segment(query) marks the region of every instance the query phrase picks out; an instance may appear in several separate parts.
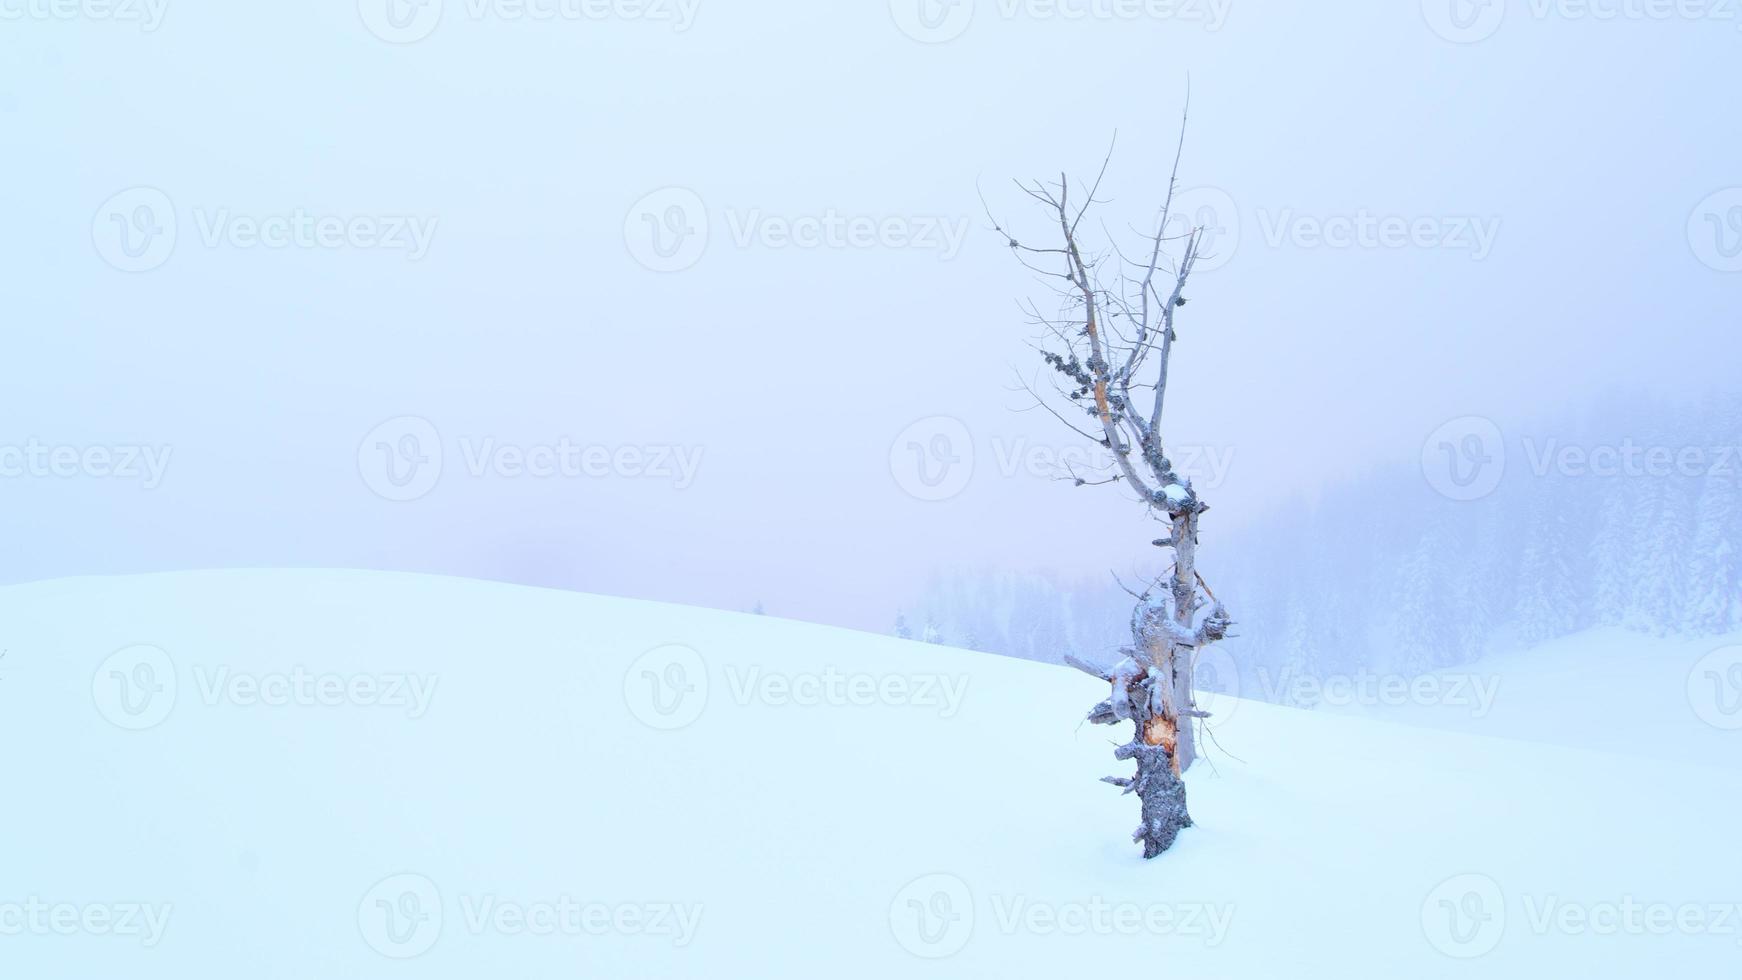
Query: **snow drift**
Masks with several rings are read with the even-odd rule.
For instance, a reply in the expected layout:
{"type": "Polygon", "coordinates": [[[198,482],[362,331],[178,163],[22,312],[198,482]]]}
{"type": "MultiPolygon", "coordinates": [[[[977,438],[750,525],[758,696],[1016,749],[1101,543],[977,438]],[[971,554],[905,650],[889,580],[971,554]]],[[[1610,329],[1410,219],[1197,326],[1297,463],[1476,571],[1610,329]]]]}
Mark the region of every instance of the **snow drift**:
{"type": "Polygon", "coordinates": [[[1136,808],[1095,778],[1115,773],[1106,730],[1078,724],[1095,682],[1065,668],[767,618],[454,579],[350,572],[259,571],[66,580],[0,589],[0,726],[9,747],[0,896],[0,973],[43,978],[261,976],[1040,977],[1111,971],[1203,977],[1483,977],[1721,975],[1742,961],[1742,850],[1735,845],[1738,782],[1723,769],[1476,736],[1215,697],[1208,757],[1187,776],[1196,826],[1153,863],[1128,842],[1136,808]]]}

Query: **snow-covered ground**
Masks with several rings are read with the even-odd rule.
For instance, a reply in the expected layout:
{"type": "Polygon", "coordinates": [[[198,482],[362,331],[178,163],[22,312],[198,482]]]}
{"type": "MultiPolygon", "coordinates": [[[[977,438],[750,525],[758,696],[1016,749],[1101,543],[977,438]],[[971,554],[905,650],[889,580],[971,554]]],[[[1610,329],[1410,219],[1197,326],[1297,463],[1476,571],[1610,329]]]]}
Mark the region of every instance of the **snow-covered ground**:
{"type": "MultiPolygon", "coordinates": [[[[452,579],[352,572],[260,571],[67,580],[0,589],[0,730],[10,748],[0,829],[0,975],[37,978],[138,977],[1055,977],[1107,972],[1214,978],[1733,976],[1742,956],[1742,851],[1735,831],[1742,793],[1732,769],[1219,699],[1216,752],[1188,777],[1196,826],[1153,863],[1126,842],[1137,807],[1094,778],[1126,769],[1110,757],[1114,733],[1077,722],[1101,693],[1093,680],[1062,668],[762,617],[452,579]]],[[[1501,697],[1537,689],[1569,705],[1602,691],[1570,648],[1563,661],[1508,669],[1501,697]]],[[[1560,717],[1570,742],[1618,749],[1626,739],[1569,729],[1628,723],[1596,705],[1560,717]]],[[[1543,739],[1521,719],[1506,734],[1543,739]]]]}
{"type": "Polygon", "coordinates": [[[1531,649],[1512,651],[1431,675],[1430,679],[1405,686],[1378,675],[1357,673],[1317,682],[1287,681],[1296,692],[1316,693],[1323,709],[1386,721],[1643,756],[1656,760],[1694,762],[1733,769],[1742,768],[1742,634],[1713,638],[1657,637],[1618,628],[1587,630],[1531,649]]]}

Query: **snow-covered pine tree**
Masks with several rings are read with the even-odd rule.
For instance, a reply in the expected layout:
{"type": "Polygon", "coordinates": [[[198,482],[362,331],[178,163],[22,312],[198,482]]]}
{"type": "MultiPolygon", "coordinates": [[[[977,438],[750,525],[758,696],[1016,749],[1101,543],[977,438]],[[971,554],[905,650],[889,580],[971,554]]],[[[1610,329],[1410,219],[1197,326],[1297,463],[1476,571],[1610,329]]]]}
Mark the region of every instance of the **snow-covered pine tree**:
{"type": "Polygon", "coordinates": [[[1706,480],[1697,505],[1688,570],[1687,607],[1683,618],[1690,632],[1696,635],[1718,635],[1742,627],[1742,566],[1739,562],[1738,542],[1742,535],[1742,480],[1738,479],[1735,462],[1719,462],[1706,480]]]}
{"type": "Polygon", "coordinates": [[[1691,507],[1686,490],[1678,479],[1672,478],[1648,478],[1638,482],[1645,505],[1640,509],[1645,518],[1638,533],[1640,562],[1639,575],[1631,624],[1654,635],[1663,636],[1679,631],[1686,625],[1683,618],[1688,606],[1686,591],[1690,514],[1691,507]]]}
{"type": "Polygon", "coordinates": [[[1464,535],[1463,546],[1447,559],[1451,570],[1447,596],[1451,623],[1448,633],[1448,665],[1472,662],[1486,654],[1498,624],[1500,607],[1503,595],[1500,586],[1504,542],[1490,502],[1476,503],[1478,519],[1464,535]]]}
{"type": "Polygon", "coordinates": [[[1591,593],[1589,598],[1592,620],[1599,625],[1617,626],[1627,622],[1633,604],[1631,596],[1635,589],[1632,579],[1634,555],[1633,547],[1636,536],[1634,502],[1630,497],[1629,483],[1621,480],[1608,480],[1603,483],[1602,498],[1589,552],[1591,593]]]}
{"type": "Polygon", "coordinates": [[[1070,637],[1064,621],[1064,608],[1051,584],[1042,578],[1034,577],[1025,582],[1019,594],[1019,606],[1026,610],[1026,643],[1029,659],[1049,661],[1071,645],[1070,637]]]}
{"type": "Polygon", "coordinates": [[[1397,572],[1389,608],[1393,610],[1392,635],[1394,651],[1390,659],[1394,669],[1407,677],[1429,672],[1439,667],[1446,658],[1450,634],[1441,564],[1445,556],[1438,544],[1439,534],[1432,529],[1422,535],[1397,572]]]}
{"type": "Polygon", "coordinates": [[[902,639],[912,639],[913,633],[903,612],[898,612],[895,621],[893,635],[902,639]]]}
{"type": "Polygon", "coordinates": [[[1515,612],[1518,636],[1527,643],[1539,643],[1570,634],[1578,628],[1580,601],[1570,561],[1572,536],[1564,503],[1556,493],[1557,483],[1548,480],[1537,492],[1525,538],[1516,585],[1518,596],[1515,612]]]}
{"type": "Polygon", "coordinates": [[[1304,593],[1310,583],[1297,583],[1289,592],[1286,608],[1281,667],[1275,676],[1280,687],[1275,691],[1278,702],[1297,707],[1312,708],[1317,706],[1316,702],[1302,703],[1297,692],[1314,688],[1300,683],[1303,679],[1317,679],[1322,677],[1317,641],[1316,625],[1304,593]]]}

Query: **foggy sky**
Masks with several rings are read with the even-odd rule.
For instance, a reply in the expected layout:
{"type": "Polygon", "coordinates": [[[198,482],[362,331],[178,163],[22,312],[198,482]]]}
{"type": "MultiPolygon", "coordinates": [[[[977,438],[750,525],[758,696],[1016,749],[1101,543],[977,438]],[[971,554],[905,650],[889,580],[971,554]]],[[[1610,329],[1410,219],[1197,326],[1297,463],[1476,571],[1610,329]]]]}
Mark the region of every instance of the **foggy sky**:
{"type": "Polygon", "coordinates": [[[1049,226],[1009,179],[1092,174],[1118,132],[1101,218],[1116,236],[1151,220],[1165,185],[1189,78],[1192,110],[1180,183],[1214,220],[1216,254],[1188,291],[1169,398],[1168,439],[1215,461],[1208,535],[1386,462],[1411,459],[1447,419],[1475,415],[1517,425],[1616,390],[1674,399],[1735,386],[1742,230],[1737,21],[1721,17],[1651,19],[1642,5],[1460,7],[1470,21],[1418,3],[1319,5],[1248,2],[1065,4],[1110,16],[1061,18],[1050,4],[984,0],[918,20],[913,2],[745,3],[566,5],[604,18],[523,18],[509,1],[449,0],[428,36],[393,44],[376,0],[266,5],[168,0],[155,27],[38,0],[0,0],[0,143],[4,148],[5,385],[0,387],[0,516],[3,580],[209,566],[354,566],[432,571],[734,608],[881,629],[933,568],[958,564],[1087,573],[1148,557],[1151,527],[1115,489],[1074,489],[1026,470],[1076,442],[1010,386],[1037,369],[1018,299],[1048,297],[988,226],[979,199],[1039,245],[1049,226]],[[410,425],[441,446],[439,477],[426,487],[381,482],[410,425]],[[129,256],[116,228],[159,199],[174,211],[173,251],[129,256]],[[159,481],[105,473],[91,446],[168,451],[159,481]],[[660,227],[697,233],[668,255],[648,236],[660,227]],[[562,469],[544,477],[519,471],[515,451],[562,469]],[[256,224],[284,232],[282,248],[252,243],[256,224]],[[959,486],[927,483],[947,456],[959,486]],[[57,472],[56,447],[78,450],[72,473],[57,472]]]}

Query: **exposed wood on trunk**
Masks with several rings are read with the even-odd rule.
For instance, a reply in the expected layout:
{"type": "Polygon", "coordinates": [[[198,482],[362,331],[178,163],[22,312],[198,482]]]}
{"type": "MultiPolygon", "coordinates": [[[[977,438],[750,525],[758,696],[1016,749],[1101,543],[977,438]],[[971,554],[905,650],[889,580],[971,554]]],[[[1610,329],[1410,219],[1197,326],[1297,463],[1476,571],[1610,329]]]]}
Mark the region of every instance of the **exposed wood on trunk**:
{"type": "Polygon", "coordinates": [[[1144,739],[1147,744],[1162,747],[1169,755],[1171,764],[1176,772],[1181,772],[1180,758],[1177,750],[1179,728],[1173,720],[1161,715],[1157,715],[1149,720],[1144,729],[1144,739]]]}

